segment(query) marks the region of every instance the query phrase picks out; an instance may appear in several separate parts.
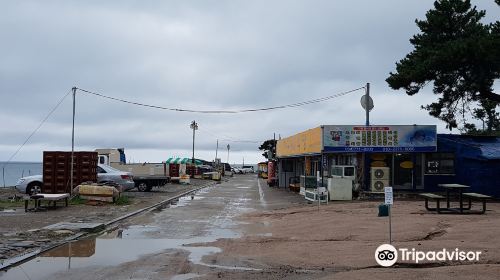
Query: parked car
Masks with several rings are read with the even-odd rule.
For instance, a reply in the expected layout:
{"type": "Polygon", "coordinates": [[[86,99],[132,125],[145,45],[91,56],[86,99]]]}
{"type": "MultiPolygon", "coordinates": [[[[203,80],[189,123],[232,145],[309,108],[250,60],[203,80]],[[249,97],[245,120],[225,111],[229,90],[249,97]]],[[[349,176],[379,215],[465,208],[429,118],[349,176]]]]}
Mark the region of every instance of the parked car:
{"type": "Polygon", "coordinates": [[[247,166],[249,165],[245,166],[242,167],[243,173],[254,173],[254,169],[253,166],[247,166]]]}
{"type": "Polygon", "coordinates": [[[112,167],[108,165],[98,164],[97,171],[97,179],[99,183],[113,182],[123,187],[123,191],[129,190],[135,187],[135,182],[134,182],[132,174],[128,172],[121,171],[112,167]]]}
{"type": "Polygon", "coordinates": [[[234,173],[232,168],[229,163],[223,163],[224,167],[224,176],[228,176],[232,177],[234,173]]]}
{"type": "Polygon", "coordinates": [[[198,166],[198,169],[201,174],[208,172],[210,172],[214,171],[214,168],[212,166],[208,165],[202,165],[198,166]]]}
{"type": "Polygon", "coordinates": [[[23,177],[18,180],[15,187],[19,192],[27,194],[40,193],[43,183],[43,176],[41,175],[33,175],[31,176],[23,177]]]}
{"type": "Polygon", "coordinates": [[[233,174],[243,174],[243,170],[236,167],[232,167],[233,174]]]}
{"type": "MultiPolygon", "coordinates": [[[[135,184],[133,180],[133,176],[128,172],[121,171],[111,167],[111,166],[100,164],[98,164],[97,171],[97,181],[100,183],[114,183],[119,185],[123,187],[123,190],[129,190],[135,187],[135,184]]],[[[37,193],[41,192],[43,183],[43,175],[34,175],[25,177],[19,179],[15,186],[18,191],[22,193],[28,194],[37,193]]]]}

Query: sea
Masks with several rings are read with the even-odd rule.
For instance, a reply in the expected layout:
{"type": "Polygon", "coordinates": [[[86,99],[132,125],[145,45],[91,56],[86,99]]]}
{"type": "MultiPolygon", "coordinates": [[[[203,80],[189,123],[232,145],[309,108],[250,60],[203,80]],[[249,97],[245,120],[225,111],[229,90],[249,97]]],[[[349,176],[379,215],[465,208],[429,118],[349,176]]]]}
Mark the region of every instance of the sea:
{"type": "Polygon", "coordinates": [[[22,177],[33,175],[38,175],[42,174],[42,162],[10,162],[8,163],[0,161],[0,187],[8,187],[15,186],[18,180],[22,177]]]}

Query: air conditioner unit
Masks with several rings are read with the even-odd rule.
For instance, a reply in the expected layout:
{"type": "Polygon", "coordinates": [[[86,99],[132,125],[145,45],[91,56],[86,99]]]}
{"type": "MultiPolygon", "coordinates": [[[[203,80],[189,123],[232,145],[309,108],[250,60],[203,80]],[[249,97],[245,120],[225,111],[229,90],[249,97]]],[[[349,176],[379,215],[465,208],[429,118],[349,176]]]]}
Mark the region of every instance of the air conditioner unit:
{"type": "Polygon", "coordinates": [[[373,179],[371,181],[371,192],[384,192],[384,187],[390,186],[389,185],[389,180],[385,180],[373,179]]]}
{"type": "Polygon", "coordinates": [[[371,179],[372,181],[377,180],[389,180],[390,178],[390,168],[388,167],[372,167],[371,170],[371,179]]]}

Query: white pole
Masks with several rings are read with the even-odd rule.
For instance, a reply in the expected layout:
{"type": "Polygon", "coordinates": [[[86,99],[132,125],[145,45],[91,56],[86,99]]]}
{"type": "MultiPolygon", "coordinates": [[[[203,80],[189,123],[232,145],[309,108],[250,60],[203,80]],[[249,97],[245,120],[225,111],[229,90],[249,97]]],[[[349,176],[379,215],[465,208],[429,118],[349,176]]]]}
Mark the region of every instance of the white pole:
{"type": "Polygon", "coordinates": [[[391,218],[392,214],[391,205],[388,205],[389,217],[389,244],[392,244],[392,231],[391,218]]]}
{"type": "Polygon", "coordinates": [[[216,149],[215,160],[217,160],[218,152],[218,138],[217,140],[216,149]]]}
{"type": "Polygon", "coordinates": [[[75,109],[76,89],[78,88],[74,87],[72,88],[73,94],[73,103],[72,122],[72,138],[71,157],[70,177],[70,194],[72,197],[73,192],[73,188],[74,166],[74,140],[75,120],[75,109]]]}

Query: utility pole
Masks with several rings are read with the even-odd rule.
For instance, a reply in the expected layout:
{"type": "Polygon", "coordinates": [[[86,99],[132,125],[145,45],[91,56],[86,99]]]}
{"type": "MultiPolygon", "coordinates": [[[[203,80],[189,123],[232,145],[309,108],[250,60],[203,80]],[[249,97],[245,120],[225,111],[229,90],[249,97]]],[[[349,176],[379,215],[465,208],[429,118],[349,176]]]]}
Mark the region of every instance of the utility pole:
{"type": "Polygon", "coordinates": [[[370,83],[367,83],[365,88],[366,96],[366,104],[365,108],[366,114],[366,126],[368,126],[370,125],[369,116],[370,106],[368,105],[370,98],[370,83]]]}
{"type": "Polygon", "coordinates": [[[71,151],[71,157],[70,176],[70,194],[72,197],[73,193],[73,188],[74,168],[74,139],[75,121],[76,93],[77,88],[73,86],[72,90],[73,94],[73,99],[72,118],[72,141],[71,146],[72,144],[71,151]]]}
{"type": "MultiPolygon", "coordinates": [[[[193,131],[193,135],[192,152],[192,165],[194,166],[195,164],[195,157],[194,153],[195,141],[195,132],[198,128],[198,125],[195,120],[193,120],[190,125],[190,127],[193,131]]],[[[194,176],[194,168],[192,170],[192,176],[194,176]]]]}
{"type": "MultiPolygon", "coordinates": [[[[368,126],[370,125],[369,114],[370,109],[371,109],[369,105],[370,101],[370,83],[367,83],[365,89],[366,94],[365,101],[365,105],[366,121],[365,125],[368,126]]],[[[364,156],[364,175],[366,187],[365,186],[366,190],[370,190],[369,181],[369,174],[368,155],[365,151],[364,156]]]]}
{"type": "Polygon", "coordinates": [[[227,162],[229,165],[229,154],[230,146],[231,145],[227,144],[227,162]]]}
{"type": "Polygon", "coordinates": [[[216,152],[215,156],[215,160],[217,160],[218,150],[218,140],[217,138],[216,152]]]}

